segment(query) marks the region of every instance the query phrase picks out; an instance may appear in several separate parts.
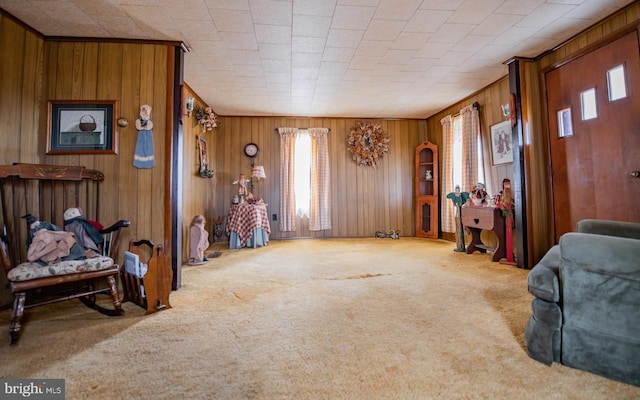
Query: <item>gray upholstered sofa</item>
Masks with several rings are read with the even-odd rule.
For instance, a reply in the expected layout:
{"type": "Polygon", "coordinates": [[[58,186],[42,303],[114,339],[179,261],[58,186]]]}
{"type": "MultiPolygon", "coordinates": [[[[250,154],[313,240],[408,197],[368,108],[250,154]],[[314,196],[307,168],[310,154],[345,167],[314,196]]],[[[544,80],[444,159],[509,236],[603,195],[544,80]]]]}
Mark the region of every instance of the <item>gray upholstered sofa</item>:
{"type": "Polygon", "coordinates": [[[640,387],[640,224],[636,223],[598,220],[583,220],[578,223],[576,232],[567,233],[562,236],[558,245],[552,247],[528,275],[528,290],[534,297],[532,304],[532,314],[526,326],[525,337],[528,354],[534,359],[549,365],[556,362],[640,387]]]}

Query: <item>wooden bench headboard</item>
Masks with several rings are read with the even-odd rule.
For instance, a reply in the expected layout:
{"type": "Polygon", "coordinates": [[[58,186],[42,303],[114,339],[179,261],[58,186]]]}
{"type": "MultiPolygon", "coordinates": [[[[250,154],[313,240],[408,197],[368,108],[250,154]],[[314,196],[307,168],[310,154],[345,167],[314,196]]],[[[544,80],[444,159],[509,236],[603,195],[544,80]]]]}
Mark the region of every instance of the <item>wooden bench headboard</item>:
{"type": "Polygon", "coordinates": [[[99,221],[100,213],[100,184],[104,179],[104,174],[99,171],[90,169],[80,166],[65,166],[16,163],[18,164],[0,166],[0,206],[2,211],[0,217],[0,234],[6,239],[11,260],[11,265],[15,266],[26,260],[26,250],[25,242],[28,232],[28,226],[26,221],[23,217],[27,214],[31,214],[37,217],[42,221],[48,221],[62,228],[64,223],[63,214],[66,209],[72,207],[77,207],[81,208],[86,218],[99,221]]]}

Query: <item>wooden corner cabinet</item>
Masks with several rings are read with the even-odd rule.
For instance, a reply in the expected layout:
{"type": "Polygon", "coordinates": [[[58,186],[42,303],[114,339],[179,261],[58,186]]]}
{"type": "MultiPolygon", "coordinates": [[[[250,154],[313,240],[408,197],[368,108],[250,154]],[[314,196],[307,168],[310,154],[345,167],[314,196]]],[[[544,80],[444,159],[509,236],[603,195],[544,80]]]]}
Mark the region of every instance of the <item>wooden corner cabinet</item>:
{"type": "Polygon", "coordinates": [[[415,198],[416,206],[416,237],[433,238],[438,238],[438,190],[439,186],[438,181],[438,152],[437,145],[429,142],[425,142],[416,148],[415,161],[415,188],[416,194],[415,198]]]}

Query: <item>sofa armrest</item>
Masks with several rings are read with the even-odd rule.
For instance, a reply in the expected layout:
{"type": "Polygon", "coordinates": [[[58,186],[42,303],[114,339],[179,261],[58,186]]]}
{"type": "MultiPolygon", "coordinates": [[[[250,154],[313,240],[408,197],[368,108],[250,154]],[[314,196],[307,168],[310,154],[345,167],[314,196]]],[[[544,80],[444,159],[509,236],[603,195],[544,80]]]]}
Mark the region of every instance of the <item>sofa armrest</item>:
{"type": "Polygon", "coordinates": [[[563,235],[560,240],[561,270],[564,266],[579,268],[603,274],[620,276],[629,279],[640,281],[640,240],[628,238],[586,233],[571,232],[563,235]]]}
{"type": "Polygon", "coordinates": [[[578,222],[577,227],[577,232],[584,233],[588,233],[611,236],[631,238],[636,239],[640,239],[640,223],[592,219],[585,219],[578,222]]]}
{"type": "Polygon", "coordinates": [[[536,297],[549,302],[558,302],[560,298],[559,281],[560,249],[558,245],[553,246],[529,273],[527,279],[528,291],[536,297]]]}

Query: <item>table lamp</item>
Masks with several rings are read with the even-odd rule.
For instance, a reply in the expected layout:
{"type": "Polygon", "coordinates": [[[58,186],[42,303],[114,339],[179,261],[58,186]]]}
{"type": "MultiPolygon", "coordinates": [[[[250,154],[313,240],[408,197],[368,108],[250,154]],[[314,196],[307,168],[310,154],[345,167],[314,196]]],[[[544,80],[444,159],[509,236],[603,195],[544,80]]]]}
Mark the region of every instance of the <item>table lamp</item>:
{"type": "Polygon", "coordinates": [[[262,179],[266,179],[266,175],[264,169],[264,167],[260,165],[257,165],[252,167],[251,176],[251,182],[252,190],[254,185],[253,180],[253,178],[258,178],[259,181],[262,177],[262,179]]]}

